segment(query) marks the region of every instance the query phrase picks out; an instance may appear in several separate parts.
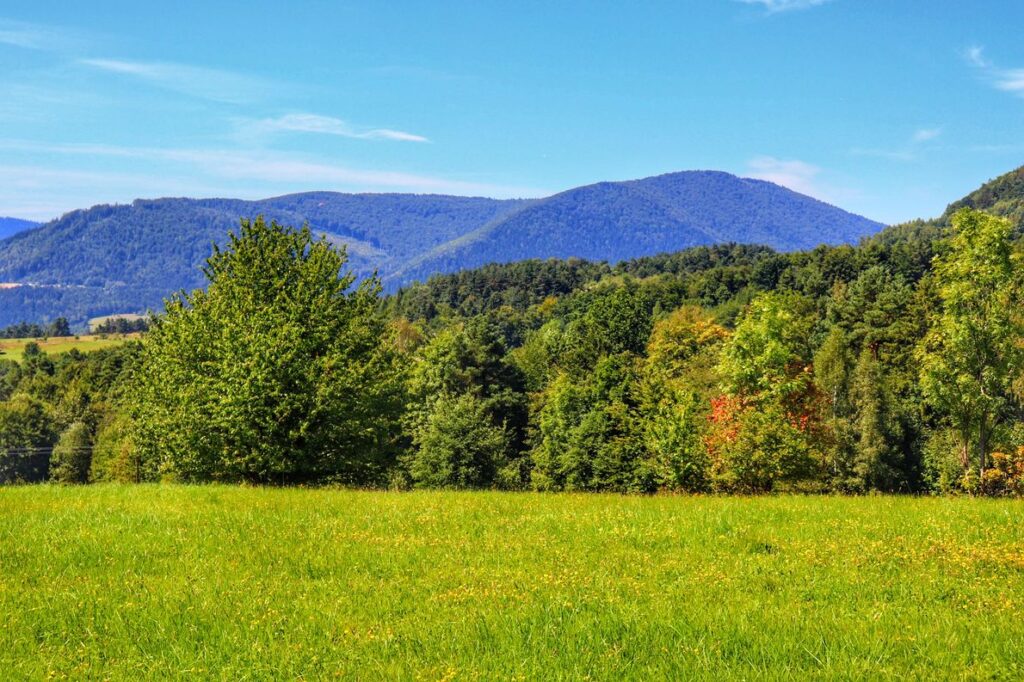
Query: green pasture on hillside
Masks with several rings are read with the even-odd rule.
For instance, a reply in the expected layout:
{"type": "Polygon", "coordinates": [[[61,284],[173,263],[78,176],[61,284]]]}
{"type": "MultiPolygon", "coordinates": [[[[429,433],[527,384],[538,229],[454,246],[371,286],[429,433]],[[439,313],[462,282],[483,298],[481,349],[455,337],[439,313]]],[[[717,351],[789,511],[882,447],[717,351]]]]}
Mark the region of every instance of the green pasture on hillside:
{"type": "Polygon", "coordinates": [[[984,499],[869,497],[650,497],[432,492],[405,493],[145,485],[80,487],[32,486],[0,489],[0,667],[8,679],[362,679],[864,679],[890,677],[921,679],[1022,679],[1024,673],[1024,502],[984,499]]]}
{"type": "Polygon", "coordinates": [[[85,335],[68,337],[51,337],[35,339],[0,339],[0,359],[9,359],[18,361],[22,359],[25,346],[29,343],[35,343],[45,352],[49,354],[56,354],[76,349],[82,352],[88,352],[119,345],[132,338],[138,338],[140,334],[85,335]]]}

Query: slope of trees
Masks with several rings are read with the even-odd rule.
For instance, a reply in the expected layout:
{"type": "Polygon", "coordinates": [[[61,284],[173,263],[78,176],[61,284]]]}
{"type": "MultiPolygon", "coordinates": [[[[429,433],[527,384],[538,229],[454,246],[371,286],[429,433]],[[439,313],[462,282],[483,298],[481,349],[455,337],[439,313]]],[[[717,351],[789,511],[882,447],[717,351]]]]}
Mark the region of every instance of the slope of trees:
{"type": "Polygon", "coordinates": [[[206,289],[172,298],[142,342],[88,356],[69,354],[53,358],[29,349],[22,364],[0,363],[0,473],[4,480],[213,480],[386,486],[636,492],[926,492],[1013,494],[1024,493],[1024,291],[1019,261],[1022,246],[1011,220],[961,208],[936,232],[907,230],[861,244],[782,254],[764,248],[729,245],[695,249],[611,265],[578,261],[529,261],[439,277],[383,300],[373,280],[357,285],[343,254],[311,233],[261,221],[247,222],[206,262],[206,289]]]}

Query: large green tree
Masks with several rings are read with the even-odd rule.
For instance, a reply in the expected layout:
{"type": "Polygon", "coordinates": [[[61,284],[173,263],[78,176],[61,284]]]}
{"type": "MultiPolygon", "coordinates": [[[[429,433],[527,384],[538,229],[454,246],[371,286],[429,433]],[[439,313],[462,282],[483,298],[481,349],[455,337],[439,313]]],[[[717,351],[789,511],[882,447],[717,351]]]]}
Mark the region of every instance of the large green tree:
{"type": "Polygon", "coordinates": [[[371,483],[380,480],[393,457],[400,406],[400,375],[388,327],[378,314],[379,283],[371,278],[357,285],[354,275],[345,272],[346,254],[315,238],[307,227],[295,229],[259,219],[244,220],[223,249],[216,249],[203,270],[209,281],[207,289],[173,296],[145,339],[142,359],[133,392],[134,442],[145,466],[141,467],[188,480],[227,480],[278,483],[333,480],[350,483],[371,483]]]}
{"type": "Polygon", "coordinates": [[[939,413],[947,418],[959,437],[960,459],[965,471],[975,465],[980,476],[984,476],[993,434],[1007,415],[1013,401],[1012,386],[1024,365],[1024,321],[1020,261],[1012,240],[1013,226],[1011,221],[969,209],[962,209],[953,216],[952,236],[942,245],[933,262],[933,273],[941,305],[918,349],[921,364],[920,377],[925,398],[939,413]]]}

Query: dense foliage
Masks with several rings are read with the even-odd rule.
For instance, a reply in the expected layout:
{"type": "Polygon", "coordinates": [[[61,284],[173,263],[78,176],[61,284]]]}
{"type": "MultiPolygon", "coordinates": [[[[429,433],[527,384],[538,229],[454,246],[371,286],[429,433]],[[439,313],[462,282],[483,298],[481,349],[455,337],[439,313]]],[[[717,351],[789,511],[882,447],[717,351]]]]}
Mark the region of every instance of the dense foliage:
{"type": "Polygon", "coordinates": [[[646,492],[929,491],[1012,494],[1024,493],[1024,331],[1021,244],[1011,220],[964,208],[949,218],[950,226],[890,233],[861,244],[782,254],[764,248],[725,244],[608,265],[578,260],[527,261],[441,276],[382,300],[375,280],[357,281],[343,253],[304,229],[248,220],[206,263],[207,288],[171,298],[142,341],[112,352],[51,358],[31,348],[21,364],[0,364],[0,440],[5,479],[246,481],[276,483],[332,481],[379,486],[646,492]]]}
{"type": "Polygon", "coordinates": [[[0,328],[0,338],[7,339],[58,337],[72,336],[72,332],[68,319],[61,317],[48,324],[43,324],[23,322],[0,328]]]}
{"type": "Polygon", "coordinates": [[[354,275],[341,275],[345,255],[313,237],[308,228],[296,231],[260,219],[245,221],[223,250],[217,249],[204,270],[210,284],[206,289],[172,298],[146,339],[129,403],[137,454],[151,475],[170,475],[187,480],[217,480],[285,483],[328,480],[365,484],[379,481],[388,464],[400,402],[399,372],[387,327],[376,312],[379,284],[369,279],[354,288],[354,275]]]}
{"type": "Polygon", "coordinates": [[[131,319],[123,317],[114,317],[105,320],[93,327],[92,332],[95,334],[127,334],[145,332],[149,330],[149,322],[146,318],[142,317],[131,319]]]}

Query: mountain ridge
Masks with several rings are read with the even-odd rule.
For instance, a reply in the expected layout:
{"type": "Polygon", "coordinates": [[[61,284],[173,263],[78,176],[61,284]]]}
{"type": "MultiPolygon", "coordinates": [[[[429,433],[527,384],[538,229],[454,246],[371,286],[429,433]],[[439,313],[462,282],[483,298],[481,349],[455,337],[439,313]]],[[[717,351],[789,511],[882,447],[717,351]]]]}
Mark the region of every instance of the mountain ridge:
{"type": "Polygon", "coordinates": [[[820,243],[851,243],[879,230],[883,225],[774,184],[717,171],[683,171],[634,180],[594,183],[536,199],[497,199],[430,194],[304,192],[251,201],[231,198],[188,198],[138,199],[130,204],[104,205],[72,211],[45,225],[0,241],[0,282],[15,282],[24,286],[0,290],[0,324],[65,315],[73,320],[158,307],[170,292],[202,286],[200,267],[215,243],[220,244],[241,218],[258,215],[296,226],[306,223],[334,244],[348,247],[351,267],[361,278],[378,272],[388,292],[418,279],[489,263],[535,258],[577,257],[611,262],[718,242],[758,243],[780,250],[808,249],[820,243]]]}

